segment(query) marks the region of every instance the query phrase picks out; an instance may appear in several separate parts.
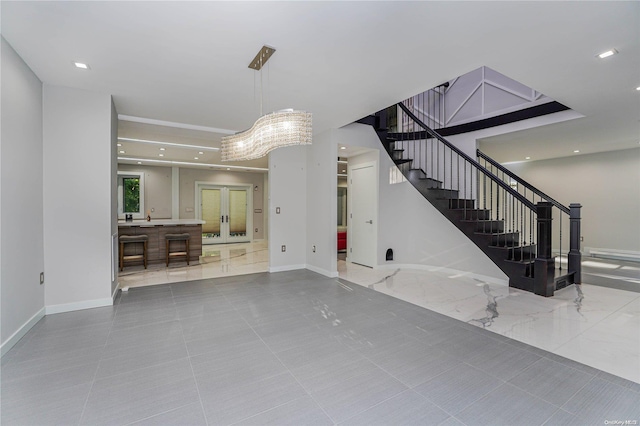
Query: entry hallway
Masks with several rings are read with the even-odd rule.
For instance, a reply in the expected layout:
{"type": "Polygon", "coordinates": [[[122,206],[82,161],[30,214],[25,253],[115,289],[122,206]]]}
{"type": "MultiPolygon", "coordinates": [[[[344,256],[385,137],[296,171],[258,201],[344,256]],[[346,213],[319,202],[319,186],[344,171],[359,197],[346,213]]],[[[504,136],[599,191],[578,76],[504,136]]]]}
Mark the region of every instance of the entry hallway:
{"type": "Polygon", "coordinates": [[[2,425],[62,424],[251,425],[411,424],[478,425],[601,425],[608,421],[640,421],[640,385],[492,332],[347,281],[327,278],[306,270],[270,274],[263,273],[136,288],[120,293],[114,307],[51,315],[40,321],[2,360],[2,425]]]}

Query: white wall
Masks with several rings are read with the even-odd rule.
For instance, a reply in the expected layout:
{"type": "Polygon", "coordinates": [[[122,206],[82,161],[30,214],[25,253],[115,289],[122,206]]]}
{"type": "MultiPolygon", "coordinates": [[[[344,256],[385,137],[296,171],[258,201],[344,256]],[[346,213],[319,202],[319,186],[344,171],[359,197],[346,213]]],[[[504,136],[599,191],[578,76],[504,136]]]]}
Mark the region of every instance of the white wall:
{"type": "Polygon", "coordinates": [[[337,143],[332,139],[335,131],[331,130],[320,135],[314,137],[313,144],[307,147],[307,223],[306,230],[307,234],[306,257],[307,268],[327,276],[337,276],[337,177],[336,172],[337,150],[337,143]],[[315,253],[312,246],[316,248],[315,253]]]}
{"type": "Polygon", "coordinates": [[[112,97],[111,100],[111,104],[110,149],[111,153],[110,158],[110,169],[111,191],[110,204],[111,202],[111,237],[113,246],[111,247],[112,255],[111,259],[112,263],[111,268],[112,272],[111,281],[111,294],[114,295],[118,287],[118,262],[116,261],[118,258],[119,246],[117,238],[118,232],[118,218],[117,214],[118,202],[117,198],[118,194],[117,187],[117,173],[118,165],[117,160],[118,116],[112,97]]]}
{"type": "Polygon", "coordinates": [[[44,255],[47,278],[45,285],[45,301],[48,313],[87,308],[112,304],[112,255],[111,242],[113,226],[113,187],[116,183],[112,165],[115,146],[112,130],[112,105],[110,95],[44,84],[44,106],[43,135],[44,159],[44,255]]]}
{"type": "Polygon", "coordinates": [[[591,248],[630,251],[640,254],[640,147],[635,149],[615,151],[538,161],[505,164],[506,167],[562,204],[578,203],[582,204],[581,234],[584,238],[582,249],[588,253],[591,248]]]}
{"type": "MultiPolygon", "coordinates": [[[[366,147],[380,151],[379,160],[379,201],[377,261],[379,266],[410,265],[417,267],[439,267],[468,273],[506,283],[507,277],[485,254],[434,207],[407,181],[396,184],[389,184],[390,169],[395,166],[384,150],[372,127],[360,124],[351,124],[335,131],[336,142],[346,145],[366,147]],[[392,248],[394,252],[394,262],[387,262],[385,257],[387,248],[392,248]]],[[[372,158],[370,154],[360,157],[364,161],[368,161],[372,158]]],[[[357,164],[358,158],[349,158],[350,164],[357,164]]]]}
{"type": "Polygon", "coordinates": [[[3,354],[24,335],[35,322],[44,315],[44,287],[39,282],[39,273],[44,270],[43,228],[43,212],[42,83],[5,40],[1,37],[1,95],[0,200],[2,214],[0,220],[0,259],[1,341],[3,354]]]}
{"type": "Polygon", "coordinates": [[[307,227],[307,146],[293,146],[277,149],[269,153],[269,266],[269,272],[306,268],[307,227]],[[286,252],[281,251],[282,245],[286,245],[286,252]],[[276,214],[276,208],[280,208],[280,213],[276,214]]]}

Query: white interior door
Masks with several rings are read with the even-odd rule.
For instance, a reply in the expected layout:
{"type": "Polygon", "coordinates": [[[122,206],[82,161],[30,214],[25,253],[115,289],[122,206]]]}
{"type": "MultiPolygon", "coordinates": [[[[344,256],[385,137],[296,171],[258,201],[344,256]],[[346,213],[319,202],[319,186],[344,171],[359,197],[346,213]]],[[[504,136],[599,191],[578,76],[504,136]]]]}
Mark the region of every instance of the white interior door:
{"type": "Polygon", "coordinates": [[[251,240],[250,230],[252,226],[250,212],[250,192],[248,187],[232,187],[212,185],[200,185],[198,193],[200,200],[200,218],[206,222],[203,226],[203,244],[211,244],[241,242],[247,242],[251,240]]]}
{"type": "Polygon", "coordinates": [[[377,182],[376,169],[372,163],[367,165],[355,166],[350,170],[350,187],[347,192],[351,195],[351,210],[348,228],[350,232],[348,260],[365,266],[373,267],[376,263],[377,233],[377,195],[376,186],[377,182]]]}

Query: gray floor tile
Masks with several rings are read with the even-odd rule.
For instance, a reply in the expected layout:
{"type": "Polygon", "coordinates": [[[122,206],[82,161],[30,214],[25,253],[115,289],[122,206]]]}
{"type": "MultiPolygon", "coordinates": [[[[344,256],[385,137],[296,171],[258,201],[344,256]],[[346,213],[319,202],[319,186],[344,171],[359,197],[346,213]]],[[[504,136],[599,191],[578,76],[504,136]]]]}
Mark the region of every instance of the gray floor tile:
{"type": "Polygon", "coordinates": [[[311,393],[317,392],[340,384],[352,377],[367,373],[374,371],[380,371],[379,368],[369,361],[356,354],[349,353],[347,354],[335,354],[329,357],[306,364],[302,367],[291,370],[292,374],[307,391],[311,393]]]}
{"type": "Polygon", "coordinates": [[[456,415],[467,407],[504,383],[504,382],[466,364],[461,364],[455,368],[444,373],[414,388],[414,390],[452,415],[456,415]]]}
{"type": "MultiPolygon", "coordinates": [[[[544,423],[544,426],[587,426],[584,420],[580,419],[574,415],[566,412],[560,408],[553,416],[544,423]]],[[[599,426],[604,423],[598,423],[599,426]]]]}
{"type": "Polygon", "coordinates": [[[313,400],[310,396],[305,396],[271,409],[237,423],[239,425],[264,425],[283,426],[287,425],[294,426],[302,426],[307,425],[311,426],[334,425],[331,420],[313,400]]]}
{"type": "Polygon", "coordinates": [[[83,384],[92,382],[97,368],[97,362],[82,365],[47,373],[28,376],[23,378],[12,380],[2,380],[2,401],[11,403],[23,399],[37,398],[37,396],[59,391],[63,392],[65,388],[73,387],[83,384]]]}
{"type": "Polygon", "coordinates": [[[46,316],[2,358],[1,424],[196,424],[322,424],[343,421],[347,424],[368,424],[521,425],[601,425],[606,420],[632,420],[640,418],[640,385],[564,358],[356,285],[347,290],[337,281],[306,270],[269,274],[265,273],[140,288],[118,293],[115,306],[46,316]],[[474,399],[478,398],[458,414],[448,417],[451,411],[474,399]],[[486,393],[500,378],[518,385],[503,384],[486,393]],[[435,400],[430,401],[418,389],[435,400]]]}
{"type": "Polygon", "coordinates": [[[458,420],[454,417],[450,417],[444,421],[437,426],[465,426],[465,424],[458,420]]]}
{"type": "Polygon", "coordinates": [[[144,419],[193,403],[198,402],[198,393],[189,361],[184,359],[102,379],[96,380],[91,391],[80,424],[94,425],[103,424],[125,424],[144,419]]]}
{"type": "Polygon", "coordinates": [[[640,394],[629,390],[613,383],[598,378],[594,378],[567,402],[562,408],[566,411],[577,416],[581,419],[588,422],[603,424],[604,420],[635,420],[640,421],[640,394]]]}
{"type": "Polygon", "coordinates": [[[479,400],[454,417],[468,425],[481,426],[511,426],[515,425],[522,426],[537,426],[542,424],[547,420],[557,411],[557,407],[533,396],[509,384],[504,384],[479,400]]]}
{"type": "Polygon", "coordinates": [[[264,350],[263,351],[245,352],[244,354],[226,358],[217,358],[215,362],[211,363],[193,365],[194,373],[201,391],[206,391],[212,388],[229,385],[239,385],[265,379],[273,376],[280,375],[288,371],[275,356],[264,350]]]}
{"type": "Polygon", "coordinates": [[[411,388],[415,387],[447,371],[458,368],[462,362],[448,354],[431,347],[421,355],[423,356],[410,360],[403,361],[396,359],[390,359],[382,360],[378,357],[374,358],[374,362],[390,374],[407,386],[411,388]]]}
{"type": "Polygon", "coordinates": [[[339,423],[388,399],[404,391],[408,388],[381,370],[376,369],[350,377],[330,387],[310,394],[335,423],[339,423]]]}
{"type": "Polygon", "coordinates": [[[407,390],[361,413],[342,422],[341,425],[362,425],[360,426],[377,425],[383,426],[390,425],[438,425],[450,416],[439,408],[416,393],[411,390],[407,390]]]}
{"type": "Polygon", "coordinates": [[[486,346],[475,352],[472,356],[467,359],[467,363],[481,370],[502,380],[508,380],[512,378],[540,359],[540,356],[504,343],[498,343],[486,346]]]}
{"type": "Polygon", "coordinates": [[[559,407],[565,403],[577,392],[593,378],[592,375],[567,367],[543,357],[525,370],[510,380],[509,383],[559,407]]]}
{"type": "Polygon", "coordinates": [[[206,426],[207,424],[201,403],[199,402],[194,403],[141,420],[130,424],[130,425],[141,426],[164,426],[173,425],[196,426],[206,426]]]}
{"type": "Polygon", "coordinates": [[[188,355],[187,349],[183,339],[171,341],[156,341],[144,346],[135,346],[128,348],[121,348],[120,352],[112,353],[102,358],[98,367],[96,378],[99,379],[119,374],[126,373],[139,369],[161,364],[180,359],[186,359],[188,355]]]}
{"type": "Polygon", "coordinates": [[[2,381],[6,383],[10,381],[35,375],[50,373],[60,370],[78,367],[87,364],[93,364],[97,366],[103,352],[103,347],[97,346],[86,348],[79,348],[75,351],[71,352],[57,352],[45,354],[41,358],[23,359],[22,357],[3,357],[3,361],[7,358],[7,362],[2,366],[1,377],[2,381]]]}
{"type": "Polygon", "coordinates": [[[197,337],[193,336],[185,342],[190,356],[194,356],[214,351],[218,348],[226,346],[231,347],[243,345],[252,342],[260,341],[260,338],[251,329],[245,328],[238,329],[234,328],[224,328],[226,329],[214,330],[210,333],[199,334],[197,337]]]}
{"type": "Polygon", "coordinates": [[[2,389],[1,414],[1,424],[6,425],[37,425],[41,426],[50,425],[75,425],[79,423],[84,405],[91,388],[91,383],[86,383],[66,388],[62,391],[55,389],[46,393],[31,394],[22,399],[11,401],[6,398],[7,392],[2,389]]]}
{"type": "Polygon", "coordinates": [[[240,385],[236,383],[211,386],[205,388],[199,387],[202,401],[208,423],[214,425],[235,423],[307,395],[305,391],[289,373],[285,373],[270,377],[263,380],[249,382],[240,385]]]}
{"type": "Polygon", "coordinates": [[[608,381],[623,387],[623,388],[627,388],[635,392],[640,393],[640,383],[633,382],[629,380],[607,373],[601,370],[597,375],[598,378],[608,381]]]}

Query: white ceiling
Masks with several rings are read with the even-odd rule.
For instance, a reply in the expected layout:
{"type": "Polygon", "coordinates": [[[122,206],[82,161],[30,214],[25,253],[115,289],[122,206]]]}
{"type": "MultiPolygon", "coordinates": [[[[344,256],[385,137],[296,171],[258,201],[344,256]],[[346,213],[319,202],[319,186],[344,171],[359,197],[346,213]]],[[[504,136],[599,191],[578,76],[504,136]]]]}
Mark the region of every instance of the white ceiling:
{"type": "MultiPolygon", "coordinates": [[[[259,114],[256,86],[259,74],[247,66],[264,43],[278,49],[263,72],[265,112],[289,107],[313,112],[315,134],[346,124],[485,64],[582,113],[584,118],[483,141],[483,149],[501,162],[516,161],[536,150],[536,159],[572,155],[574,148],[584,153],[638,147],[640,132],[640,66],[640,2],[270,2],[23,2],[1,1],[2,34],[44,83],[112,93],[118,114],[237,131],[250,127],[259,114]],[[605,60],[596,59],[596,54],[613,47],[621,53],[605,60]],[[90,72],[74,68],[72,61],[84,61],[91,66],[90,72]]],[[[121,134],[198,140],[216,147],[220,134],[171,129],[121,122],[121,134]]]]}

